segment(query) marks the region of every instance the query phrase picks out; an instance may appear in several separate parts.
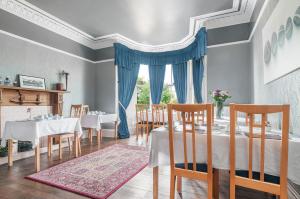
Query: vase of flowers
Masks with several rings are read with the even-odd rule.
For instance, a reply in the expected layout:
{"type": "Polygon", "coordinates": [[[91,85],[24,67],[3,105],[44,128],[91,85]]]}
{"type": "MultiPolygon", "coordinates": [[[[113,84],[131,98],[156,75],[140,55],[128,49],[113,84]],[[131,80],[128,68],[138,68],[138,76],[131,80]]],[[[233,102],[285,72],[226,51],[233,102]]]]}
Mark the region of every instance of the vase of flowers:
{"type": "Polygon", "coordinates": [[[217,89],[212,91],[211,90],[210,94],[217,109],[217,111],[216,115],[217,119],[221,119],[222,118],[222,114],[224,106],[224,102],[229,98],[231,98],[231,96],[230,96],[228,91],[217,89]]]}

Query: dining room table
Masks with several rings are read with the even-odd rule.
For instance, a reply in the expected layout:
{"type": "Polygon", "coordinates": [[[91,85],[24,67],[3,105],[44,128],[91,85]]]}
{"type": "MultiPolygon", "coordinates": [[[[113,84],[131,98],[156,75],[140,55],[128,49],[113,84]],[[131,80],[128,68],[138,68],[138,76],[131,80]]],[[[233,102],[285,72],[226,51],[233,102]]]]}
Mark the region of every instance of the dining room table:
{"type": "Polygon", "coordinates": [[[24,141],[28,141],[32,142],[33,147],[35,150],[35,166],[36,172],[40,172],[40,138],[50,135],[69,133],[74,133],[75,149],[75,157],[78,157],[78,139],[76,139],[82,135],[82,130],[79,118],[71,118],[55,117],[57,118],[41,119],[32,119],[17,121],[7,121],[5,124],[4,130],[1,142],[1,144],[4,148],[8,143],[8,164],[10,167],[13,166],[13,140],[24,141]]]}
{"type": "Polygon", "coordinates": [[[96,129],[97,131],[101,130],[101,124],[108,123],[113,123],[119,120],[117,114],[106,113],[100,112],[94,112],[96,113],[91,112],[87,114],[82,116],[81,119],[81,126],[84,128],[89,128],[96,129]]]}
{"type": "MultiPolygon", "coordinates": [[[[100,143],[102,135],[102,126],[106,124],[112,124],[114,125],[115,133],[117,133],[117,128],[116,130],[118,123],[118,115],[113,113],[109,113],[94,111],[92,111],[87,114],[82,116],[81,119],[81,126],[84,128],[88,129],[89,135],[89,139],[91,144],[93,142],[93,138],[92,133],[93,135],[93,130],[96,130],[97,134],[97,140],[99,146],[100,144],[100,143]]],[[[115,137],[117,136],[116,134],[115,137]]]]}
{"type": "MultiPolygon", "coordinates": [[[[150,142],[149,146],[150,150],[149,167],[153,169],[153,198],[157,199],[159,191],[159,167],[170,166],[169,147],[169,131],[167,125],[156,129],[153,129],[150,138],[150,142]]],[[[229,119],[215,119],[215,120],[212,130],[212,149],[213,167],[216,172],[218,176],[219,170],[230,170],[230,144],[229,119]]],[[[278,130],[270,130],[266,132],[265,153],[265,173],[270,175],[279,176],[280,170],[280,160],[281,136],[278,130]]],[[[243,123],[239,122],[236,132],[236,170],[248,170],[248,146],[248,133],[249,127],[246,127],[243,123]]],[[[290,134],[289,139],[288,179],[294,183],[300,185],[300,152],[300,138],[290,134]]],[[[206,155],[207,147],[206,143],[207,139],[206,129],[206,125],[199,125],[196,129],[196,148],[197,154],[196,159],[198,163],[206,163],[207,159],[206,155]]],[[[182,125],[177,125],[174,129],[174,154],[175,163],[180,163],[184,162],[182,134],[182,125]]],[[[254,137],[253,148],[253,171],[260,172],[260,139],[254,137]]],[[[192,144],[188,144],[187,147],[188,154],[192,154],[192,144]]],[[[187,143],[192,142],[191,135],[187,134],[187,143]]],[[[188,156],[188,161],[192,163],[192,155],[188,156]]],[[[254,129],[254,132],[259,131],[259,129],[254,129]]]]}

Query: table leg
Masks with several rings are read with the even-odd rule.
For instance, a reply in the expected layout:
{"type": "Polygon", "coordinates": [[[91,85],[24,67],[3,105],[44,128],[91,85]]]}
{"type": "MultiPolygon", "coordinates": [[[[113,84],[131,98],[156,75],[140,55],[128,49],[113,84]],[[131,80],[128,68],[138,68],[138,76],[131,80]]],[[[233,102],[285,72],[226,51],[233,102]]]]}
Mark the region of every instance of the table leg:
{"type": "Polygon", "coordinates": [[[39,172],[40,170],[40,147],[39,143],[38,143],[35,149],[35,166],[36,172],[39,172]]]}
{"type": "Polygon", "coordinates": [[[215,199],[219,199],[219,169],[214,169],[213,172],[213,198],[215,199]]]}
{"type": "Polygon", "coordinates": [[[59,158],[61,161],[62,157],[62,139],[60,135],[58,140],[59,142],[59,158]]]}
{"type": "Polygon", "coordinates": [[[115,141],[117,141],[118,137],[118,123],[119,122],[115,121],[115,126],[114,130],[115,136],[115,141]]]}
{"type": "Polygon", "coordinates": [[[13,141],[14,140],[10,139],[8,141],[8,166],[11,166],[9,167],[13,166],[13,141]]]}
{"type": "Polygon", "coordinates": [[[92,144],[93,140],[93,129],[89,128],[88,131],[90,144],[92,144]]]}
{"type": "Polygon", "coordinates": [[[75,156],[77,159],[78,155],[78,144],[79,146],[78,140],[78,136],[76,132],[74,140],[75,144],[75,156]]]}
{"type": "Polygon", "coordinates": [[[153,170],[153,199],[158,199],[158,193],[159,177],[159,167],[157,166],[158,167],[154,167],[153,170]]]}
{"type": "Polygon", "coordinates": [[[98,131],[97,132],[97,140],[98,146],[100,146],[101,140],[101,130],[100,130],[98,131]]]}
{"type": "Polygon", "coordinates": [[[50,136],[48,136],[48,157],[51,158],[52,152],[52,137],[50,136]]]}

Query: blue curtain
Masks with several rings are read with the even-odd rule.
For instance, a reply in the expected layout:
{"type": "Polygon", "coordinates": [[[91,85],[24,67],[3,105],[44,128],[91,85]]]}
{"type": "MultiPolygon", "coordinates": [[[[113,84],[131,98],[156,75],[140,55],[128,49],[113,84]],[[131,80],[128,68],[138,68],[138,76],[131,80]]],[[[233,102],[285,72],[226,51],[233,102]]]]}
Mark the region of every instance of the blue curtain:
{"type": "MultiPolygon", "coordinates": [[[[188,46],[182,49],[164,52],[145,52],[131,49],[119,43],[114,43],[115,55],[115,63],[118,67],[119,86],[119,115],[120,119],[119,134],[120,139],[129,137],[126,115],[126,111],[125,111],[129,104],[135,87],[140,64],[145,64],[151,66],[164,66],[168,64],[173,64],[173,74],[175,83],[175,87],[178,100],[179,103],[186,103],[187,87],[187,60],[197,60],[203,57],[207,52],[207,32],[205,27],[202,27],[195,36],[195,40],[188,46]]],[[[153,93],[152,99],[156,102],[160,101],[161,94],[160,90],[163,84],[163,76],[161,72],[158,77],[150,78],[152,82],[151,90],[157,89],[157,91],[153,93]]],[[[150,72],[151,73],[158,73],[158,70],[166,70],[160,68],[150,72]]]]}
{"type": "Polygon", "coordinates": [[[118,65],[118,86],[119,106],[119,114],[120,122],[118,134],[121,139],[127,138],[130,136],[128,128],[126,113],[126,109],[128,106],[132,97],[135,87],[138,75],[139,69],[140,64],[133,64],[133,65],[125,67],[121,66],[123,65],[118,65]]]}
{"type": "Polygon", "coordinates": [[[202,58],[195,60],[194,58],[193,63],[193,78],[194,92],[195,98],[197,103],[201,103],[203,102],[202,95],[202,85],[203,75],[204,71],[203,58],[202,58]]]}
{"type": "Polygon", "coordinates": [[[172,65],[173,69],[173,75],[175,87],[178,103],[182,104],[186,103],[187,93],[187,62],[185,62],[183,63],[174,64],[172,65]]]}
{"type": "Polygon", "coordinates": [[[151,95],[151,99],[153,104],[159,104],[161,100],[161,97],[163,89],[164,84],[165,70],[166,66],[164,65],[150,65],[149,68],[150,87],[151,95]]]}
{"type": "Polygon", "coordinates": [[[145,52],[131,49],[119,43],[114,43],[115,53],[115,65],[120,65],[124,67],[129,67],[135,64],[155,65],[180,64],[188,61],[194,59],[199,59],[205,55],[207,51],[207,32],[205,27],[202,27],[195,36],[195,40],[188,46],[182,49],[172,51],[160,52],[145,52]]]}

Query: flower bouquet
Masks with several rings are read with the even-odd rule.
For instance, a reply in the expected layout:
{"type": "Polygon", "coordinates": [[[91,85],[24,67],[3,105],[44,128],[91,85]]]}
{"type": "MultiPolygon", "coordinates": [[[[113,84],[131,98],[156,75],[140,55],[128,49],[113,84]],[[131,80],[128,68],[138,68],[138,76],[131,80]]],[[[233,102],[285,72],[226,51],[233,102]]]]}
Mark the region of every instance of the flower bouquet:
{"type": "Polygon", "coordinates": [[[217,112],[216,117],[219,119],[221,119],[222,115],[223,108],[224,106],[224,102],[229,98],[231,98],[231,96],[230,96],[228,91],[217,89],[216,90],[210,91],[210,94],[213,100],[214,104],[217,108],[217,112]]]}

